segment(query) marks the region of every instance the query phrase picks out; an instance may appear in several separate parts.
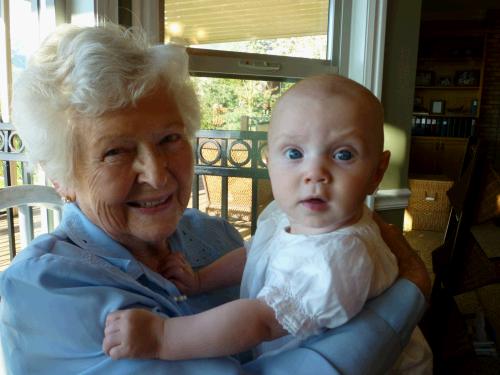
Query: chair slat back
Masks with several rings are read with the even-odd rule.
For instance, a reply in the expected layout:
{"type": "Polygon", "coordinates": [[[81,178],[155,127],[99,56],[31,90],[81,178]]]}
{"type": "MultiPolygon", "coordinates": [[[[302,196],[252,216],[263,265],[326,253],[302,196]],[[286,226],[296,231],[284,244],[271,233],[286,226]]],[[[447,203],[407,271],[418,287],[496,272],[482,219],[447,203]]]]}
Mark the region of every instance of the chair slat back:
{"type": "MultiPolygon", "coordinates": [[[[35,235],[35,227],[34,212],[31,207],[39,207],[40,211],[37,215],[37,223],[39,223],[41,232],[45,233],[49,232],[61,221],[63,202],[54,188],[48,186],[36,185],[20,185],[18,186],[11,186],[0,189],[0,211],[7,211],[7,218],[14,214],[18,219],[21,249],[32,241],[35,235]],[[48,209],[52,210],[53,216],[49,213],[48,209]],[[17,209],[17,211],[11,211],[8,209],[17,209]]],[[[16,247],[14,237],[14,221],[7,219],[7,229],[10,237],[9,245],[10,260],[16,255],[16,247]]]]}
{"type": "Polygon", "coordinates": [[[55,190],[54,188],[48,186],[36,185],[22,185],[18,186],[12,186],[0,189],[0,210],[26,205],[34,205],[47,207],[61,212],[63,204],[61,198],[55,190]]]}

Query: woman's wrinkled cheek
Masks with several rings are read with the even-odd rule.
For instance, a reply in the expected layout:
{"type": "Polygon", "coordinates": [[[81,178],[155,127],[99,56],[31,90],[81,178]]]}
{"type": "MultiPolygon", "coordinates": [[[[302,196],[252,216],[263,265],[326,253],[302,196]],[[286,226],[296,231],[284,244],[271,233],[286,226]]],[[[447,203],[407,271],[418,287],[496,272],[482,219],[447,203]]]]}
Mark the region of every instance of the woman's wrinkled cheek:
{"type": "Polygon", "coordinates": [[[118,236],[126,230],[127,221],[126,220],[126,197],[129,190],[124,183],[126,180],[116,176],[114,178],[103,172],[96,170],[90,178],[88,182],[89,194],[90,202],[87,203],[92,206],[93,216],[98,219],[101,227],[109,234],[114,237],[118,236]]]}
{"type": "Polygon", "coordinates": [[[116,207],[111,206],[105,202],[97,202],[96,207],[96,213],[100,219],[102,228],[110,235],[114,238],[119,238],[122,233],[126,232],[126,219],[125,214],[123,209],[119,209],[116,207]]]}

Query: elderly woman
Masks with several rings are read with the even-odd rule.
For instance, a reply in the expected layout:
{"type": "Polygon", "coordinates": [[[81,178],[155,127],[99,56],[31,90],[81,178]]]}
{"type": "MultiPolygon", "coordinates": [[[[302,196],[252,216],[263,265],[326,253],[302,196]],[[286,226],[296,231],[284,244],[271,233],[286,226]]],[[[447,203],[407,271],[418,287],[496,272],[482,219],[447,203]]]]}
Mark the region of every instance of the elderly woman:
{"type": "MultiPolygon", "coordinates": [[[[18,255],[0,278],[0,297],[1,340],[7,366],[12,374],[195,374],[292,373],[297,374],[374,373],[386,371],[397,357],[422,312],[425,302],[416,285],[402,278],[388,292],[374,300],[350,323],[308,341],[298,348],[241,365],[230,357],[187,361],[131,360],[113,361],[101,349],[106,316],[117,309],[140,307],[165,316],[181,316],[212,307],[236,296],[238,290],[228,289],[187,299],[183,298],[173,283],[160,275],[169,261],[181,254],[194,268],[206,265],[230,250],[243,245],[239,234],[225,221],[186,208],[190,195],[193,171],[191,141],[199,123],[199,109],[188,77],[186,52],[174,45],[148,47],[142,34],[109,25],[96,28],[63,27],[47,39],[33,57],[15,87],[13,105],[14,124],[25,143],[32,160],[43,168],[66,201],[62,222],[53,233],[40,236],[18,255]]],[[[380,222],[385,240],[398,257],[402,276],[415,282],[425,294],[429,290],[428,279],[424,269],[398,231],[380,222]]]]}

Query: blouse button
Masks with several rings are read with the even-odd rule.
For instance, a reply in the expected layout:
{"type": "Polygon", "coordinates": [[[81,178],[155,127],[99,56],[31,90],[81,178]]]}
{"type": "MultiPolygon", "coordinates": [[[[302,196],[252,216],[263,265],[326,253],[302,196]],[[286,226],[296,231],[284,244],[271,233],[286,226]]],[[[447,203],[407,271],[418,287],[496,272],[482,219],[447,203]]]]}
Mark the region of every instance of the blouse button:
{"type": "Polygon", "coordinates": [[[174,300],[177,302],[187,301],[185,300],[187,300],[187,296],[185,295],[180,295],[178,296],[174,296],[174,300]]]}

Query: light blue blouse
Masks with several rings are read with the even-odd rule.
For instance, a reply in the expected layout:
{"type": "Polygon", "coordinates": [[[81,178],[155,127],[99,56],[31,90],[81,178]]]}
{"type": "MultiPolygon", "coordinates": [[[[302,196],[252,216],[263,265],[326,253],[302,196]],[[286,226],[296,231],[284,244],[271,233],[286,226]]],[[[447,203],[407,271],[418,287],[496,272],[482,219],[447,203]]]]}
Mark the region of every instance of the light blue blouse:
{"type": "MultiPolygon", "coordinates": [[[[113,240],[87,219],[74,203],[65,206],[62,222],[52,234],[40,236],[16,256],[11,266],[0,275],[0,334],[6,366],[12,374],[44,374],[48,375],[87,374],[207,374],[299,374],[376,373],[388,368],[397,357],[424,309],[425,301],[416,287],[406,280],[401,280],[383,295],[370,302],[360,314],[346,325],[306,341],[301,347],[274,357],[262,358],[242,366],[233,358],[219,358],[184,361],[136,360],[112,360],[102,352],[103,327],[107,314],[115,310],[139,306],[172,317],[200,311],[235,298],[239,293],[236,287],[179,302],[175,298],[181,295],[173,284],[137,261],[123,246],[113,240]]],[[[194,267],[208,264],[226,252],[243,244],[237,231],[225,221],[188,209],[181,220],[176,232],[170,239],[171,248],[184,253],[194,267]]]]}

